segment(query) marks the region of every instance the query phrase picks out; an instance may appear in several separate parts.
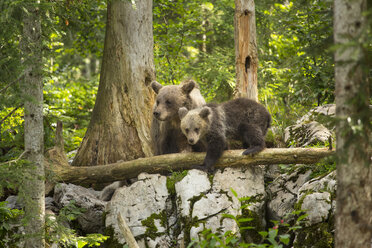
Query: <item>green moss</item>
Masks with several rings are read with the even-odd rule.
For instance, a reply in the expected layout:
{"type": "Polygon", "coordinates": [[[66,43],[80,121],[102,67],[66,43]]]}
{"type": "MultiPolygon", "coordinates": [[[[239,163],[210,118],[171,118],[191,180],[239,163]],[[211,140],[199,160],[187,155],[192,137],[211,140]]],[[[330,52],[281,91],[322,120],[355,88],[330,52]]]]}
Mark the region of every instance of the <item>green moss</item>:
{"type": "Polygon", "coordinates": [[[244,239],[246,242],[251,243],[251,242],[255,243],[259,243],[262,239],[261,235],[258,233],[263,230],[262,222],[261,220],[261,216],[255,212],[248,209],[244,209],[243,212],[242,216],[238,216],[238,220],[240,218],[250,218],[253,220],[252,221],[240,223],[239,226],[240,228],[245,227],[254,227],[251,229],[241,231],[241,235],[244,239]]]}
{"type": "Polygon", "coordinates": [[[314,193],[314,190],[308,190],[294,205],[294,209],[297,210],[302,210],[302,205],[304,200],[307,195],[314,193]]]}
{"type": "Polygon", "coordinates": [[[253,204],[254,203],[262,202],[263,198],[263,194],[260,194],[253,197],[245,197],[239,198],[242,208],[242,215],[238,216],[237,217],[238,221],[240,219],[247,218],[252,219],[251,221],[247,222],[238,222],[239,228],[248,227],[252,228],[253,229],[241,230],[241,235],[244,239],[247,242],[252,243],[250,242],[256,243],[260,242],[262,238],[258,232],[263,231],[262,220],[261,221],[262,217],[257,213],[248,209],[248,206],[253,204]]]}
{"type": "Polygon", "coordinates": [[[167,177],[166,186],[168,190],[169,194],[174,195],[176,194],[175,185],[176,183],[180,181],[187,175],[188,171],[186,169],[185,171],[179,172],[173,172],[172,175],[167,177]]]}
{"type": "Polygon", "coordinates": [[[311,178],[322,177],[326,176],[331,172],[335,170],[336,170],[336,159],[334,155],[333,155],[319,161],[319,162],[311,166],[313,167],[312,170],[311,178]]]}
{"type": "Polygon", "coordinates": [[[187,245],[191,242],[190,236],[190,232],[192,227],[198,227],[201,223],[202,225],[203,221],[198,221],[200,220],[196,217],[192,218],[183,217],[181,220],[181,221],[184,225],[183,229],[184,233],[184,244],[187,245]]]}
{"type": "Polygon", "coordinates": [[[212,173],[208,175],[208,178],[211,184],[212,185],[213,185],[214,173],[212,173]]]}
{"type": "Polygon", "coordinates": [[[193,209],[195,203],[205,196],[205,193],[201,193],[200,195],[196,196],[193,197],[188,200],[190,203],[190,209],[189,216],[191,217],[184,217],[180,220],[183,224],[184,238],[184,242],[185,244],[189,244],[191,241],[190,236],[190,232],[192,227],[197,227],[205,221],[199,221],[199,219],[197,217],[191,218],[193,209]]]}
{"type": "Polygon", "coordinates": [[[159,234],[158,229],[155,224],[155,220],[160,220],[160,224],[166,229],[167,229],[167,218],[165,210],[158,214],[152,213],[154,214],[150,215],[147,219],[141,221],[141,223],[145,228],[146,226],[145,236],[151,238],[151,239],[155,239],[157,237],[162,235],[164,233],[160,233],[159,234]]]}
{"type": "Polygon", "coordinates": [[[105,229],[104,234],[105,236],[109,236],[110,238],[105,241],[103,245],[108,248],[123,248],[123,244],[120,244],[116,238],[115,239],[114,231],[112,227],[109,227],[105,229]]]}
{"type": "Polygon", "coordinates": [[[305,248],[309,247],[316,248],[330,248],[334,247],[334,237],[331,232],[332,228],[332,225],[327,223],[321,223],[308,227],[303,228],[296,234],[296,240],[293,247],[296,248],[305,248]]]}

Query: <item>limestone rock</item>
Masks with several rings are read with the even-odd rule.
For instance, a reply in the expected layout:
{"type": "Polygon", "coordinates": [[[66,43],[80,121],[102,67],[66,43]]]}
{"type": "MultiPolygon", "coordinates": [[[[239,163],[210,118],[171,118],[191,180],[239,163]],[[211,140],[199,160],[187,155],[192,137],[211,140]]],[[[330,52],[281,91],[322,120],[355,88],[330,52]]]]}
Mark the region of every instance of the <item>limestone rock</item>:
{"type": "Polygon", "coordinates": [[[227,168],[223,171],[217,171],[214,176],[211,184],[210,180],[205,172],[194,170],[189,171],[188,175],[176,184],[176,191],[182,215],[191,222],[190,237],[188,238],[198,240],[198,236],[201,231],[206,228],[210,229],[214,232],[219,232],[223,233],[229,230],[238,233],[238,226],[234,220],[227,218],[223,218],[223,213],[236,216],[241,214],[241,204],[238,198],[247,197],[252,197],[254,200],[248,209],[255,212],[259,219],[258,222],[264,225],[264,199],[266,195],[264,187],[264,172],[262,168],[254,166],[247,168],[227,168]],[[237,197],[232,193],[231,188],[236,192],[237,197]]]}
{"type": "MultiPolygon", "coordinates": [[[[119,229],[117,221],[117,216],[119,212],[126,221],[134,236],[135,237],[145,234],[149,227],[151,229],[151,233],[155,235],[161,235],[164,231],[165,225],[168,226],[168,224],[163,222],[164,220],[163,216],[169,207],[167,204],[167,200],[169,195],[166,185],[166,177],[158,174],[151,174],[143,173],[138,176],[138,181],[129,186],[124,186],[116,190],[111,200],[107,205],[106,210],[106,227],[112,227],[114,231],[115,237],[119,243],[124,244],[125,240],[119,229]],[[151,227],[145,225],[147,224],[151,226],[151,227]]],[[[146,243],[156,244],[152,241],[146,243]]],[[[151,245],[148,247],[156,247],[151,245]]]]}
{"type": "Polygon", "coordinates": [[[198,196],[204,192],[205,193],[211,189],[211,184],[208,178],[208,174],[206,172],[198,170],[190,170],[186,176],[179,182],[178,181],[175,185],[177,196],[180,200],[179,204],[182,216],[189,216],[190,212],[190,200],[193,198],[198,196]]]}
{"type": "Polygon", "coordinates": [[[305,183],[299,190],[299,198],[300,198],[305,194],[310,191],[320,192],[321,191],[326,191],[330,193],[335,193],[336,189],[336,171],[334,171],[323,177],[319,178],[315,178],[305,183]]]}
{"type": "Polygon", "coordinates": [[[323,144],[327,141],[332,137],[332,132],[329,130],[334,130],[334,124],[332,124],[330,117],[334,117],[336,108],[335,104],[326,104],[328,105],[319,106],[310,110],[310,111],[301,118],[297,120],[295,125],[290,126],[285,129],[284,141],[292,146],[302,147],[314,144],[323,144]]]}
{"type": "Polygon", "coordinates": [[[59,208],[64,207],[68,205],[73,201],[75,206],[82,208],[87,210],[85,212],[78,216],[77,220],[82,229],[84,233],[103,233],[104,223],[103,215],[105,208],[106,203],[98,199],[99,192],[79,186],[71,184],[66,184],[63,183],[56,185],[54,193],[54,200],[59,208]]]}
{"type": "Polygon", "coordinates": [[[290,126],[285,129],[284,140],[287,144],[303,147],[310,145],[319,144],[324,144],[328,141],[331,136],[332,138],[332,133],[324,126],[317,122],[313,121],[309,123],[302,123],[290,126]]]}
{"type": "Polygon", "coordinates": [[[309,215],[305,218],[307,219],[306,226],[310,226],[327,220],[329,216],[331,208],[331,197],[330,193],[326,192],[319,193],[317,192],[305,196],[301,204],[301,209],[306,211],[307,215],[309,215]]]}
{"type": "Polygon", "coordinates": [[[294,211],[294,205],[297,201],[297,196],[299,189],[310,179],[311,169],[303,172],[300,167],[289,175],[287,174],[283,174],[276,178],[268,187],[269,194],[271,195],[271,199],[267,205],[267,214],[269,220],[280,220],[288,214],[294,211]]]}
{"type": "Polygon", "coordinates": [[[18,196],[14,195],[11,195],[7,197],[5,201],[7,202],[6,206],[9,208],[14,209],[22,209],[24,207],[24,203],[23,205],[18,199],[18,196]]]}
{"type": "Polygon", "coordinates": [[[299,189],[298,194],[298,204],[300,204],[301,209],[305,210],[308,215],[306,219],[308,222],[306,223],[308,226],[325,221],[332,215],[334,215],[335,207],[335,201],[334,197],[336,192],[336,170],[324,177],[315,178],[307,182],[299,189]]]}
{"type": "Polygon", "coordinates": [[[319,118],[319,117],[324,116],[328,116],[332,117],[335,116],[336,109],[336,105],[334,104],[328,104],[320,106],[319,106],[312,109],[310,111],[297,121],[297,124],[310,122],[311,121],[316,121],[320,122],[321,121],[319,118]]]}

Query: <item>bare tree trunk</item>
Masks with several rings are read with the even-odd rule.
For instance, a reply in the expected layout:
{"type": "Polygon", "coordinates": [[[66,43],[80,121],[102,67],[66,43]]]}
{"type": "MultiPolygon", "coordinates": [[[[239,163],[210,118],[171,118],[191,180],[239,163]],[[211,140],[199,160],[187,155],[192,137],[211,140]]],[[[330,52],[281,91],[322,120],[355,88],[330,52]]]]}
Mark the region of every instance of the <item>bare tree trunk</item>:
{"type": "Polygon", "coordinates": [[[367,21],[364,14],[367,10],[367,0],[334,0],[334,38],[338,48],[335,54],[336,106],[336,115],[338,122],[336,131],[338,164],[337,165],[337,178],[338,186],[337,190],[336,229],[335,243],[337,247],[371,247],[372,233],[372,180],[371,153],[369,149],[369,141],[371,133],[371,117],[369,109],[369,102],[368,68],[365,62],[366,55],[361,43],[367,43],[366,28],[367,21]]]}
{"type": "Polygon", "coordinates": [[[234,97],[246,97],[253,100],[258,101],[257,78],[258,57],[257,54],[256,31],[255,14],[255,7],[254,0],[235,0],[235,15],[234,19],[235,31],[235,43],[236,65],[236,88],[234,93],[234,97]]]}
{"type": "Polygon", "coordinates": [[[131,160],[141,157],[153,155],[150,140],[150,127],[154,95],[148,85],[154,78],[153,45],[152,16],[152,0],[136,1],[134,6],[130,1],[113,0],[108,2],[108,7],[106,34],[100,82],[96,101],[89,126],[78,152],[73,162],[74,166],[105,164],[111,163],[121,160],[131,160]]]}
{"type": "Polygon", "coordinates": [[[30,163],[26,165],[25,172],[25,179],[20,192],[25,204],[25,218],[26,222],[25,231],[25,247],[44,247],[45,197],[43,151],[44,147],[43,138],[43,94],[42,71],[41,40],[41,15],[40,10],[37,6],[39,1],[34,1],[27,7],[27,12],[23,12],[23,36],[21,42],[21,47],[25,66],[24,83],[22,88],[24,100],[24,141],[26,158],[30,163]]]}

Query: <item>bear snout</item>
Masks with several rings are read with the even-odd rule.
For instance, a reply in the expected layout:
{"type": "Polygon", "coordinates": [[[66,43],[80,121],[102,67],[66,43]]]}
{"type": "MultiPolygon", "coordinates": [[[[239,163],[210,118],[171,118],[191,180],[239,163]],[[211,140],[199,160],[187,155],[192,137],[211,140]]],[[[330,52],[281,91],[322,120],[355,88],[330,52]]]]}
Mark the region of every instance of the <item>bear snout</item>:
{"type": "Polygon", "coordinates": [[[194,145],[195,143],[195,142],[193,138],[189,138],[188,141],[189,144],[194,145]]]}
{"type": "Polygon", "coordinates": [[[153,113],[154,117],[159,118],[160,116],[160,112],[154,111],[153,113]]]}

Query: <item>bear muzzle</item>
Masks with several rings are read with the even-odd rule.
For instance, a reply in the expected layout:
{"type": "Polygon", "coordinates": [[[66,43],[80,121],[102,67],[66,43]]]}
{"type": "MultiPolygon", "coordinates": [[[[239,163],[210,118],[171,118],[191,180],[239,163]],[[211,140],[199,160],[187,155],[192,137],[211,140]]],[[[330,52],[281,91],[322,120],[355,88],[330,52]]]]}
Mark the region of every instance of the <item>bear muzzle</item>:
{"type": "Polygon", "coordinates": [[[153,114],[155,118],[159,119],[160,115],[160,112],[154,111],[153,114]]]}
{"type": "Polygon", "coordinates": [[[194,139],[192,138],[190,138],[189,137],[188,142],[190,145],[194,145],[196,143],[194,139]]]}

